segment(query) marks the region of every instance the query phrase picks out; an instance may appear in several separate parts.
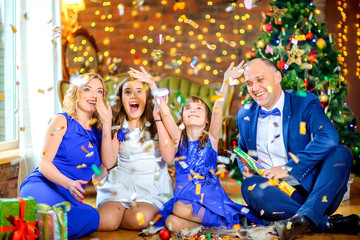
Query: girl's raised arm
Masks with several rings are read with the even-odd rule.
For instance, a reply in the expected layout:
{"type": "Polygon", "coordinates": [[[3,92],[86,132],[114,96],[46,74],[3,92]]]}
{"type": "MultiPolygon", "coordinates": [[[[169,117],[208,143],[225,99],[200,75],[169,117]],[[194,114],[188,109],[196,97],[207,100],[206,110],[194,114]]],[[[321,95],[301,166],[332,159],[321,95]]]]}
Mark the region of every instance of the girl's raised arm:
{"type": "Polygon", "coordinates": [[[218,143],[222,124],[222,111],[225,99],[226,99],[227,94],[229,85],[233,85],[232,83],[234,82],[236,78],[240,77],[243,73],[244,61],[241,62],[241,63],[234,68],[233,68],[235,64],[232,62],[224,74],[224,77],[221,89],[220,90],[218,97],[214,104],[212,112],[211,124],[209,130],[209,137],[214,150],[218,151],[217,150],[218,143]]]}

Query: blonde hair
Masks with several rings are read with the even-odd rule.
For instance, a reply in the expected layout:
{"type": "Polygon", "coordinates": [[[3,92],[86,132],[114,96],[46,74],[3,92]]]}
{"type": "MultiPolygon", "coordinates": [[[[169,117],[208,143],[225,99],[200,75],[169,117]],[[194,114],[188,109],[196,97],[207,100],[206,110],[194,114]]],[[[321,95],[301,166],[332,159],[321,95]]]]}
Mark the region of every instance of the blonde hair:
{"type": "MultiPolygon", "coordinates": [[[[76,120],[77,118],[77,103],[79,98],[79,94],[80,90],[82,90],[89,81],[93,79],[97,79],[100,80],[104,88],[104,96],[102,97],[106,98],[107,96],[107,91],[105,87],[103,78],[98,74],[94,73],[85,73],[87,74],[82,74],[78,76],[77,76],[75,80],[71,82],[70,86],[66,93],[64,97],[63,104],[63,111],[67,113],[71,118],[76,120]]],[[[101,128],[102,122],[100,117],[98,113],[96,111],[93,116],[97,121],[94,126],[99,129],[101,128]]]]}
{"type": "MultiPolygon", "coordinates": [[[[153,100],[153,96],[151,95],[149,87],[145,90],[146,94],[146,100],[144,112],[142,114],[139,119],[141,132],[146,132],[147,130],[150,134],[151,139],[154,139],[157,132],[156,124],[153,124],[153,111],[154,107],[153,100]],[[152,126],[146,126],[146,122],[150,122],[152,126]]],[[[122,94],[125,84],[131,81],[130,76],[121,82],[117,89],[116,93],[116,97],[115,104],[112,109],[113,117],[112,126],[120,126],[122,129],[125,119],[128,120],[128,117],[122,103],[122,94]]],[[[146,136],[147,135],[143,134],[139,141],[143,144],[146,140],[146,136]]],[[[112,136],[113,137],[118,130],[112,130],[112,136]]]]}
{"type": "MultiPolygon", "coordinates": [[[[200,103],[205,106],[206,112],[206,121],[207,121],[206,125],[201,134],[198,140],[199,140],[199,149],[203,148],[207,142],[208,141],[208,137],[207,132],[208,132],[210,127],[211,119],[212,112],[208,105],[200,98],[196,96],[191,96],[186,99],[186,103],[182,105],[180,112],[181,118],[184,118],[183,117],[184,108],[190,103],[200,103]]],[[[182,131],[181,136],[181,140],[180,140],[182,144],[186,149],[187,145],[188,139],[186,129],[185,127],[182,131]]],[[[182,123],[182,119],[177,123],[179,124],[182,123]]]]}

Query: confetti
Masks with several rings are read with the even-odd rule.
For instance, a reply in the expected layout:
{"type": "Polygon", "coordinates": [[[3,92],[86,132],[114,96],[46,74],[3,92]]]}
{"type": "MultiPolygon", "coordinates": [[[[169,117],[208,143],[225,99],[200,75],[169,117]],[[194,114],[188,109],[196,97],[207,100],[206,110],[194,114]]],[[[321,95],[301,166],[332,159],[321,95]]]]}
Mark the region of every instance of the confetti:
{"type": "Polygon", "coordinates": [[[201,184],[196,184],[196,188],[195,193],[196,195],[200,195],[201,191],[201,184]]]}
{"type": "Polygon", "coordinates": [[[147,145],[146,143],[143,150],[146,152],[149,152],[147,151],[151,150],[152,146],[153,148],[153,143],[151,142],[150,141],[147,145]]]}
{"type": "Polygon", "coordinates": [[[286,229],[290,230],[292,225],[292,222],[290,221],[288,221],[286,227],[286,229]]]}
{"type": "Polygon", "coordinates": [[[200,202],[202,205],[204,197],[204,193],[202,193],[201,196],[200,202]]]}
{"type": "Polygon", "coordinates": [[[161,45],[163,42],[163,35],[161,34],[160,33],[158,37],[159,39],[159,44],[161,45]]]}
{"type": "Polygon", "coordinates": [[[173,11],[182,10],[185,8],[185,2],[176,2],[173,6],[173,11]]]}
{"type": "Polygon", "coordinates": [[[226,7],[225,11],[228,12],[230,12],[235,9],[235,6],[233,5],[228,5],[230,6],[226,7]]]}
{"type": "Polygon", "coordinates": [[[89,152],[82,144],[81,149],[88,154],[89,152]]]}
{"type": "Polygon", "coordinates": [[[260,216],[262,216],[265,212],[263,209],[260,211],[260,216]]]}
{"type": "Polygon", "coordinates": [[[226,80],[226,83],[231,86],[234,86],[239,84],[240,83],[239,80],[235,79],[231,78],[233,77],[228,77],[230,78],[226,80]]]}
{"type": "Polygon", "coordinates": [[[271,213],[275,215],[276,214],[284,214],[286,212],[282,211],[284,212],[273,212],[271,213]]]}
{"type": "Polygon", "coordinates": [[[247,116],[243,118],[245,119],[243,120],[249,121],[250,121],[250,120],[249,116],[247,116]]]}
{"type": "Polygon", "coordinates": [[[248,191],[251,191],[255,188],[256,184],[254,184],[248,187],[248,191]]]}
{"type": "Polygon", "coordinates": [[[80,169],[81,168],[86,168],[87,166],[87,165],[83,163],[83,164],[78,165],[76,168],[80,169]]]}
{"type": "Polygon", "coordinates": [[[208,49],[213,51],[216,50],[216,45],[214,44],[210,44],[206,42],[206,45],[208,49]]]}
{"type": "Polygon", "coordinates": [[[158,220],[162,218],[162,216],[159,212],[154,218],[153,220],[149,222],[150,225],[154,225],[158,220]]]}
{"type": "Polygon", "coordinates": [[[155,91],[152,92],[153,96],[164,97],[169,95],[170,93],[169,89],[165,88],[160,88],[162,89],[159,89],[155,91]]]}
{"type": "Polygon", "coordinates": [[[301,135],[305,135],[306,133],[306,122],[300,122],[300,133],[301,135]]]}
{"type": "Polygon", "coordinates": [[[122,16],[124,15],[124,5],[122,4],[118,4],[117,9],[118,7],[119,15],[122,16]]]}
{"type": "Polygon", "coordinates": [[[170,225],[168,227],[169,231],[172,231],[172,223],[167,224],[170,225]]]}
{"type": "Polygon", "coordinates": [[[220,101],[224,101],[224,98],[222,94],[218,94],[220,95],[215,95],[211,96],[211,100],[210,98],[211,102],[220,101]]]}
{"type": "Polygon", "coordinates": [[[306,97],[307,95],[308,94],[304,91],[300,90],[297,91],[297,96],[302,97],[306,97]]]}
{"type": "Polygon", "coordinates": [[[11,24],[10,25],[12,29],[13,33],[16,33],[17,31],[15,27],[11,24]]]}
{"type": "Polygon", "coordinates": [[[233,229],[238,230],[240,230],[240,224],[235,224],[234,226],[233,224],[233,229]]]}
{"type": "Polygon", "coordinates": [[[94,155],[94,152],[93,151],[89,153],[85,156],[87,157],[90,157],[94,155]]]}
{"type": "Polygon", "coordinates": [[[102,174],[102,170],[98,168],[98,167],[94,164],[91,166],[94,173],[99,176],[100,175],[102,174]]]}
{"type": "Polygon", "coordinates": [[[27,20],[28,20],[28,16],[26,12],[24,15],[24,19],[27,20]]]}
{"type": "Polygon", "coordinates": [[[247,214],[250,210],[248,208],[244,207],[241,209],[241,213],[247,214]]]}
{"type": "Polygon", "coordinates": [[[5,98],[5,94],[1,93],[0,94],[0,100],[4,100],[5,98]]]}
{"type": "Polygon", "coordinates": [[[319,128],[319,130],[323,128],[322,124],[319,128]]]}
{"type": "Polygon", "coordinates": [[[20,131],[25,131],[25,127],[20,127],[20,131]]]}
{"type": "Polygon", "coordinates": [[[137,212],[136,214],[136,218],[138,222],[139,225],[143,225],[145,223],[144,216],[142,212],[137,212]]]}
{"type": "Polygon", "coordinates": [[[323,196],[322,198],[322,202],[328,202],[327,197],[328,196],[323,196]]]}
{"type": "Polygon", "coordinates": [[[187,166],[186,162],[182,161],[179,161],[179,163],[183,169],[184,169],[188,168],[188,164],[187,166]]]}
{"type": "Polygon", "coordinates": [[[92,182],[94,185],[101,186],[103,185],[98,181],[94,179],[92,179],[92,182]]]}
{"type": "Polygon", "coordinates": [[[184,188],[182,186],[178,185],[177,187],[181,189],[184,188]]]}
{"type": "Polygon", "coordinates": [[[47,155],[47,151],[44,151],[43,154],[43,156],[46,156],[47,155]]]}
{"type": "Polygon", "coordinates": [[[158,168],[156,168],[155,172],[155,176],[154,180],[157,181],[159,180],[160,173],[160,169],[158,168]]]}
{"type": "Polygon", "coordinates": [[[197,56],[194,56],[193,59],[190,64],[190,67],[194,69],[196,64],[198,61],[198,60],[197,56]]]}
{"type": "Polygon", "coordinates": [[[179,128],[182,132],[185,128],[185,127],[184,123],[181,123],[179,126],[179,128]]]}
{"type": "Polygon", "coordinates": [[[89,121],[89,125],[91,126],[95,124],[95,122],[96,124],[98,120],[95,118],[91,118],[89,121]]]}
{"type": "Polygon", "coordinates": [[[181,156],[174,158],[174,161],[182,160],[186,159],[186,156],[181,156]]]}
{"type": "Polygon", "coordinates": [[[38,93],[44,94],[46,92],[42,89],[38,89],[38,93]]]}
{"type": "Polygon", "coordinates": [[[299,162],[299,158],[294,154],[290,152],[289,153],[290,157],[293,159],[295,163],[298,163],[299,162]]]}

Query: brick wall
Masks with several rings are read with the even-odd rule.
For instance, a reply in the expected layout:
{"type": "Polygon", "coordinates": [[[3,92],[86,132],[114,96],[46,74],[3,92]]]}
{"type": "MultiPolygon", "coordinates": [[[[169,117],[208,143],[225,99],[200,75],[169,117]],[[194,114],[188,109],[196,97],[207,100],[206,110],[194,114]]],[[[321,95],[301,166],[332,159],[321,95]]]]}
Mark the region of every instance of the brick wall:
{"type": "MultiPolygon", "coordinates": [[[[245,53],[253,47],[253,42],[262,34],[259,30],[262,17],[261,13],[269,10],[269,0],[263,0],[257,3],[257,7],[249,10],[239,6],[243,1],[239,0],[235,9],[229,12],[224,11],[228,5],[225,0],[186,0],[185,10],[173,11],[174,0],[158,0],[144,1],[143,11],[135,4],[140,1],[126,0],[99,1],[85,0],[86,10],[79,12],[78,24],[93,34],[99,49],[102,53],[109,51],[109,57],[120,57],[123,61],[122,71],[127,71],[129,67],[137,67],[147,62],[146,68],[151,70],[155,74],[162,74],[177,71],[182,74],[189,75],[201,84],[207,79],[209,83],[222,82],[223,72],[214,73],[213,70],[225,70],[231,61],[239,62],[245,58],[245,53]],[[198,57],[198,62],[205,63],[205,66],[209,66],[211,70],[201,69],[196,75],[190,65],[194,57],[198,57]],[[183,64],[179,66],[178,70],[166,69],[165,64],[183,59],[183,64]],[[200,26],[196,29],[189,24],[177,21],[182,14],[200,26]],[[152,50],[161,50],[165,52],[155,61],[151,56],[152,50]],[[202,44],[202,40],[215,44],[217,49],[211,50],[202,44]],[[223,40],[236,42],[235,47],[220,41],[216,34],[220,33],[223,40]],[[118,7],[119,3],[124,5],[124,14],[120,16],[118,7]],[[160,46],[159,39],[159,34],[163,35],[164,41],[160,46]],[[247,14],[250,16],[244,21],[240,20],[247,14]],[[147,42],[150,37],[154,41],[151,43],[147,42]],[[246,43],[243,45],[239,44],[242,39],[246,43]],[[134,34],[134,39],[129,38],[130,34],[134,34]],[[211,19],[215,18],[215,23],[211,23],[211,19]],[[212,2],[211,7],[206,3],[212,2]],[[247,28],[250,23],[252,29],[247,28]],[[225,29],[220,29],[222,24],[225,29]],[[179,30],[174,29],[179,25],[179,30]],[[209,13],[210,19],[206,19],[209,13]],[[198,39],[200,34],[202,39],[198,39]],[[92,22],[96,25],[91,26],[92,22]],[[162,65],[158,66],[159,61],[162,65]],[[240,31],[244,31],[243,35],[240,31]],[[172,47],[174,52],[171,52],[172,47]]],[[[322,14],[316,15],[317,21],[324,21],[324,7],[326,0],[313,1],[322,14]]],[[[232,106],[231,114],[236,115],[239,99],[237,95],[232,106]]]]}
{"type": "Polygon", "coordinates": [[[17,186],[19,167],[19,163],[12,165],[11,163],[8,163],[4,164],[0,164],[0,198],[10,198],[17,197],[17,186]]]}

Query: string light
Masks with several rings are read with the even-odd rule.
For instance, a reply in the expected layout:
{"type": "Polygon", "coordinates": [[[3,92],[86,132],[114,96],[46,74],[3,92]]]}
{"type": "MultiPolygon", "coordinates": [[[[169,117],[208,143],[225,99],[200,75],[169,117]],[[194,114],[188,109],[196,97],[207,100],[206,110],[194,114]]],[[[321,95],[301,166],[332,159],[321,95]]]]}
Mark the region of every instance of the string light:
{"type": "MultiPolygon", "coordinates": [[[[346,76],[348,72],[347,67],[347,65],[345,61],[347,54],[347,46],[346,48],[347,36],[348,27],[346,24],[347,18],[346,14],[344,10],[346,9],[347,5],[346,0],[341,0],[343,1],[338,1],[338,9],[341,15],[341,18],[338,23],[337,26],[339,30],[338,35],[338,45],[340,50],[341,50],[338,56],[338,59],[339,63],[343,65],[343,75],[346,76]]],[[[344,77],[340,80],[344,81],[344,77]]]]}

